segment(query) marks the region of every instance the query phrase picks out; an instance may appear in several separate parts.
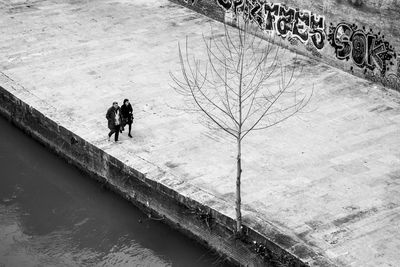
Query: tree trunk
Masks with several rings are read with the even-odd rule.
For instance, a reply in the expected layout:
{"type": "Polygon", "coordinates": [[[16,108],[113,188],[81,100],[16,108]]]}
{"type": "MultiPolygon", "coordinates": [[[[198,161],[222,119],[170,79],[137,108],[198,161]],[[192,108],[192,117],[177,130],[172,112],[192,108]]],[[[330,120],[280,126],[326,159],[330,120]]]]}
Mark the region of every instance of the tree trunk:
{"type": "Polygon", "coordinates": [[[241,206],[241,175],[242,171],[241,166],[241,142],[240,137],[237,141],[238,148],[237,161],[237,170],[236,189],[236,233],[240,235],[242,231],[242,225],[241,206]]]}

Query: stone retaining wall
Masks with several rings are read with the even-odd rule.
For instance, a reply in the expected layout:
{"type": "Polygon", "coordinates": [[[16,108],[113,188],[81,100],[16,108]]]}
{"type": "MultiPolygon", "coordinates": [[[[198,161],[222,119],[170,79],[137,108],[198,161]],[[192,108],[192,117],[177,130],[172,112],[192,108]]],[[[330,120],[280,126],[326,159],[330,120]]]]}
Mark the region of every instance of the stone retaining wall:
{"type": "MultiPolygon", "coordinates": [[[[309,266],[297,257],[287,252],[287,248],[276,245],[281,243],[289,246],[293,245],[290,238],[279,233],[271,234],[271,240],[264,237],[254,230],[244,227],[247,237],[242,240],[235,239],[232,232],[236,225],[234,220],[189,198],[184,196],[162,184],[147,178],[141,173],[125,165],[121,161],[88,142],[44,115],[38,110],[24,102],[14,95],[11,89],[7,90],[0,84],[0,115],[4,116],[15,125],[58,155],[99,181],[111,190],[117,193],[157,219],[161,219],[173,227],[219,253],[234,264],[248,266],[270,266],[267,262],[278,262],[284,266],[295,267],[309,266]]],[[[328,266],[323,258],[317,260],[319,256],[309,249],[300,245],[297,254],[307,258],[314,258],[319,266],[328,266]]]]}

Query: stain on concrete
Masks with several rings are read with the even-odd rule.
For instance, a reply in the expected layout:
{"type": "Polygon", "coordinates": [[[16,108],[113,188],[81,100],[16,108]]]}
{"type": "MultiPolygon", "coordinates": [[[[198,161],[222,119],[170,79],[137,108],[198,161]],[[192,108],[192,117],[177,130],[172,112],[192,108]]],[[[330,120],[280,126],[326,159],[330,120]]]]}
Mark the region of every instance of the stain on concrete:
{"type": "Polygon", "coordinates": [[[389,173],[388,176],[391,178],[389,179],[396,180],[400,180],[400,169],[398,170],[396,170],[389,173]]]}
{"type": "Polygon", "coordinates": [[[334,220],[333,223],[336,226],[340,226],[347,223],[357,221],[361,219],[374,213],[378,212],[378,208],[374,208],[376,207],[366,210],[362,210],[355,213],[350,214],[344,217],[334,220]]]}
{"type": "Polygon", "coordinates": [[[277,243],[278,244],[282,245],[286,247],[291,247],[293,246],[298,242],[289,236],[281,234],[276,234],[274,238],[274,239],[277,243]]]}
{"type": "Polygon", "coordinates": [[[311,228],[315,230],[316,229],[323,225],[323,222],[318,220],[313,220],[309,221],[306,221],[305,224],[309,226],[311,228]]]}
{"type": "Polygon", "coordinates": [[[329,234],[324,236],[325,241],[330,244],[334,245],[340,243],[338,242],[343,241],[345,240],[345,236],[347,232],[347,230],[345,229],[340,229],[338,230],[333,232],[329,234]]]}
{"type": "Polygon", "coordinates": [[[180,165],[175,163],[174,163],[170,161],[169,161],[165,163],[165,167],[166,166],[169,168],[173,169],[178,167],[180,165]]]}
{"type": "Polygon", "coordinates": [[[380,113],[388,111],[393,110],[393,107],[392,107],[385,105],[378,105],[378,106],[369,110],[371,112],[375,112],[380,113]]]}
{"type": "Polygon", "coordinates": [[[358,174],[366,172],[370,170],[365,164],[365,163],[358,160],[353,160],[350,162],[341,164],[333,165],[332,168],[339,172],[353,174],[358,174]]]}

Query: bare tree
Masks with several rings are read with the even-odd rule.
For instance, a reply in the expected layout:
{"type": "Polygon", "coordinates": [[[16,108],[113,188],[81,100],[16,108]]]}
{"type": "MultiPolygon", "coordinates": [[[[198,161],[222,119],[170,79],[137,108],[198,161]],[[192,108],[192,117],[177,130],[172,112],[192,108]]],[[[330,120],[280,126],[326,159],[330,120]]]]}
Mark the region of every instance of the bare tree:
{"type": "Polygon", "coordinates": [[[278,47],[257,37],[255,33],[256,28],[245,22],[241,27],[232,27],[225,25],[225,30],[223,34],[215,34],[212,30],[210,38],[203,35],[206,54],[205,60],[197,59],[188,49],[188,37],[183,51],[179,43],[179,56],[182,75],[181,79],[171,73],[175,91],[184,96],[187,104],[186,110],[197,112],[204,116],[207,127],[221,130],[236,140],[237,148],[236,166],[236,231],[238,235],[242,234],[241,198],[242,152],[242,141],[251,132],[269,128],[276,125],[293,116],[306,106],[312,94],[307,94],[295,86],[295,78],[301,71],[297,64],[284,65],[281,60],[283,53],[278,47]]]}

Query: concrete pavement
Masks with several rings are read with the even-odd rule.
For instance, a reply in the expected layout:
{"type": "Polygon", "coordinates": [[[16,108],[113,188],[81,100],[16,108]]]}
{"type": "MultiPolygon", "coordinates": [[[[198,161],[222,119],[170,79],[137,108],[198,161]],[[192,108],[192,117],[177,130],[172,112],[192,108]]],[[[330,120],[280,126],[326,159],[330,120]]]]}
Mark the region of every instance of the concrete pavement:
{"type": "MultiPolygon", "coordinates": [[[[170,86],[169,71],[178,72],[177,42],[189,37],[194,51],[201,55],[202,33],[209,34],[209,22],[218,31],[224,30],[221,24],[165,0],[106,0],[88,1],[64,0],[26,1],[15,0],[0,2],[0,71],[22,87],[14,92],[19,97],[65,127],[133,168],[179,192],[234,218],[235,166],[235,144],[228,136],[208,129],[198,123],[197,118],[176,108],[182,106],[183,100],[170,86]],[[123,133],[120,144],[106,142],[107,126],[104,113],[114,100],[121,101],[128,97],[134,105],[135,120],[132,140],[123,133]]],[[[296,249],[301,243],[339,266],[398,266],[400,262],[400,151],[400,95],[320,63],[300,57],[304,70],[297,83],[305,87],[315,86],[313,100],[304,112],[276,127],[251,134],[243,145],[243,212],[245,224],[264,234],[272,228],[292,237],[295,243],[287,244],[281,240],[275,241],[307,261],[314,263],[308,254],[296,249]]],[[[284,60],[292,63],[292,57],[288,52],[284,60]]],[[[1,85],[6,84],[6,76],[1,76],[1,85]]]]}

